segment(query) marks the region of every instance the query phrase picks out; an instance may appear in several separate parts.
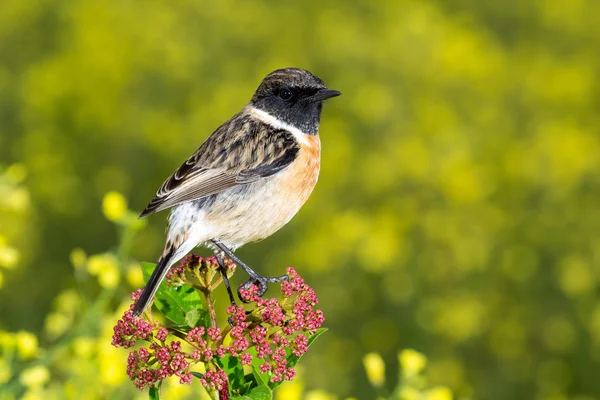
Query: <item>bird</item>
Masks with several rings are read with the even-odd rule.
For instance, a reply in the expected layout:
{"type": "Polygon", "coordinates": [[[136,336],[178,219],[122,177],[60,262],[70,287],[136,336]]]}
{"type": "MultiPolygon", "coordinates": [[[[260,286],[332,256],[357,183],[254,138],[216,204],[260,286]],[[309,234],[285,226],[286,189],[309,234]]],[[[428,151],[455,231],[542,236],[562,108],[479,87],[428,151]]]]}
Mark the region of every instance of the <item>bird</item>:
{"type": "Polygon", "coordinates": [[[227,255],[248,273],[249,279],[240,289],[257,284],[259,297],[265,294],[268,283],[281,281],[288,276],[266,277],[259,274],[240,260],[233,252],[243,245],[267,238],[288,223],[308,199],[317,182],[320,168],[321,149],[319,127],[324,100],[341,95],[339,91],[326,88],[322,79],[307,70],[296,68],[282,68],[269,73],[262,81],[245,107],[215,130],[202,144],[162,185],[141,214],[140,218],[170,208],[166,244],[154,270],[133,309],[133,316],[139,317],[148,306],[169,269],[195,247],[204,245],[214,251],[231,303],[235,304],[224,265],[224,259],[227,255]]]}

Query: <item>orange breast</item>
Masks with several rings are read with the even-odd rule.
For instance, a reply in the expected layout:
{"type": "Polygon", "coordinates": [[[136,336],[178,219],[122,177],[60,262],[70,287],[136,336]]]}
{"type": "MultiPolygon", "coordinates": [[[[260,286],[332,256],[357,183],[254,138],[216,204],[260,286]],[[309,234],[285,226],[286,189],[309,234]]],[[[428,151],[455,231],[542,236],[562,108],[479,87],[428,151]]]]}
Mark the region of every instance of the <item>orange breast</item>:
{"type": "Polygon", "coordinates": [[[317,182],[320,168],[320,139],[318,135],[305,135],[306,142],[301,144],[301,148],[297,158],[289,168],[289,172],[285,180],[285,190],[291,196],[296,197],[296,201],[300,201],[302,205],[309,197],[317,182]]]}

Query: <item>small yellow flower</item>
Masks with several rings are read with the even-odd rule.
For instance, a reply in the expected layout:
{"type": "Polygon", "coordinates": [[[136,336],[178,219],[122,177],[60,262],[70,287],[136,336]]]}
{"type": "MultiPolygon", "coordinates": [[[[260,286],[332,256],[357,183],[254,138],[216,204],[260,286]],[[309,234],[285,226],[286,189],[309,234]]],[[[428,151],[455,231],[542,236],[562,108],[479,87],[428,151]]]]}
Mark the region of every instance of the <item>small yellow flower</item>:
{"type": "Polygon", "coordinates": [[[44,366],[38,365],[25,370],[21,374],[19,378],[20,382],[25,386],[29,388],[36,387],[40,387],[49,381],[50,377],[50,373],[48,369],[44,366]]]}
{"type": "Polygon", "coordinates": [[[6,361],[2,358],[0,358],[0,384],[3,384],[9,381],[12,376],[12,372],[10,367],[6,361]]]}
{"type": "Polygon", "coordinates": [[[18,355],[23,359],[27,359],[31,358],[35,356],[38,350],[38,341],[37,337],[33,334],[29,332],[24,331],[20,331],[15,336],[16,340],[18,355]]]}
{"type": "Polygon", "coordinates": [[[402,370],[403,374],[407,376],[414,376],[420,373],[425,367],[427,362],[427,358],[422,354],[414,350],[410,349],[407,349],[400,352],[399,356],[399,360],[402,370]]]}
{"type": "Polygon", "coordinates": [[[372,352],[364,356],[363,362],[369,382],[374,386],[379,387],[383,385],[385,381],[385,365],[383,360],[379,354],[372,352]]]}
{"type": "Polygon", "coordinates": [[[451,391],[448,387],[438,386],[440,387],[435,387],[427,391],[425,395],[424,400],[452,400],[453,396],[451,391]]]}
{"type": "Polygon", "coordinates": [[[123,195],[114,191],[112,191],[105,194],[102,205],[103,212],[106,218],[111,221],[115,222],[121,219],[125,214],[127,210],[127,203],[123,195]]]}
{"type": "Polygon", "coordinates": [[[76,248],[71,251],[70,256],[70,261],[74,268],[78,270],[84,268],[86,264],[87,258],[87,256],[84,250],[80,248],[76,248]]]}

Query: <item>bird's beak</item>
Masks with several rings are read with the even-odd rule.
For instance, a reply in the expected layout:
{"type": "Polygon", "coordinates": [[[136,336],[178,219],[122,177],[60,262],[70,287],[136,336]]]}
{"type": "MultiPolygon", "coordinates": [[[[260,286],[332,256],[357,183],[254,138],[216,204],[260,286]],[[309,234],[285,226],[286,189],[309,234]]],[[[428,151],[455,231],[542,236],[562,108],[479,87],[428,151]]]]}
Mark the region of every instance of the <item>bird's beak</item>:
{"type": "Polygon", "coordinates": [[[317,92],[317,93],[307,99],[311,102],[316,102],[325,100],[334,97],[341,95],[341,92],[340,92],[336,90],[326,89],[322,89],[317,92]]]}

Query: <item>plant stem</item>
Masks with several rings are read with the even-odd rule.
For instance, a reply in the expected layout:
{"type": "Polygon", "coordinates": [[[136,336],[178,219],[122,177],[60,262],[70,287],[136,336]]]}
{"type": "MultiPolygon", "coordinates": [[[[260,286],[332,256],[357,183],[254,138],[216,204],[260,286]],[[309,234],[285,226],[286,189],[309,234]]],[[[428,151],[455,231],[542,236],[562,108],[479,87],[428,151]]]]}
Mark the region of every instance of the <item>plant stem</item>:
{"type": "Polygon", "coordinates": [[[211,320],[212,327],[218,327],[217,323],[216,314],[214,307],[214,306],[211,293],[207,291],[206,293],[205,291],[205,296],[207,301],[207,305],[209,312],[209,313],[211,320]]]}

